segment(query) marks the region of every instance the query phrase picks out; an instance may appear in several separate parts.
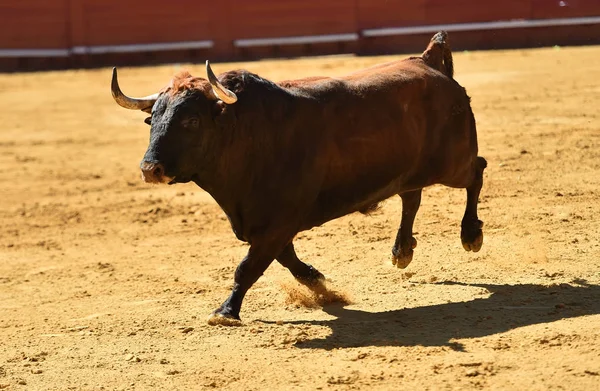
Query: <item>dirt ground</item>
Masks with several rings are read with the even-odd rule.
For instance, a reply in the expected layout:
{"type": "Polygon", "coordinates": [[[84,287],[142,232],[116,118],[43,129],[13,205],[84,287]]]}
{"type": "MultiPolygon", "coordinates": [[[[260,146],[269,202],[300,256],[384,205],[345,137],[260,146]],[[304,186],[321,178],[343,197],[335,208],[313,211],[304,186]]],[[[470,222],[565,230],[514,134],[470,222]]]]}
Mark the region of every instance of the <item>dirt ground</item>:
{"type": "MultiPolygon", "coordinates": [[[[479,132],[480,154],[488,159],[479,217],[485,222],[483,250],[476,254],[464,252],[460,242],[460,224],[466,198],[465,191],[436,186],[426,189],[415,226],[418,243],[412,265],[402,271],[392,266],[390,250],[401,215],[400,198],[389,199],[373,216],[350,215],[299,235],[295,245],[300,257],[327,275],[330,287],[349,297],[351,304],[311,308],[304,293],[285,269],[274,263],[248,294],[242,309],[242,327],[209,326],[205,319],[228,295],[235,267],[248,249],[235,239],[225,216],[209,195],[193,185],[155,186],[143,184],[137,167],[149,140],[144,114],[119,108],[109,96],[110,69],[79,71],[0,75],[0,390],[181,390],[204,389],[247,390],[446,389],[591,390],[600,388],[600,128],[600,46],[485,52],[455,53],[456,77],[471,95],[479,132]]],[[[213,65],[216,72],[240,66],[275,80],[312,75],[338,75],[393,58],[340,56],[324,58],[213,65]]],[[[128,95],[145,95],[160,89],[180,66],[120,69],[121,86],[128,95]]],[[[190,65],[192,73],[204,76],[203,65],[190,65]]]]}

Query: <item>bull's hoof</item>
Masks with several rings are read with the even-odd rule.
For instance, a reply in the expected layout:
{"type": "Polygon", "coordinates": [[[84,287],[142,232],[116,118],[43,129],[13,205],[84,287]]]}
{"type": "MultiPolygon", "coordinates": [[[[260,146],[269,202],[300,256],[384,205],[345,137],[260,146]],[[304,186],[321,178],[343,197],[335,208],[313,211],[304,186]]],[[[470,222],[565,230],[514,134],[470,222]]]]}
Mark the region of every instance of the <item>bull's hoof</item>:
{"type": "Polygon", "coordinates": [[[403,269],[407,267],[411,263],[413,256],[413,251],[411,250],[409,254],[405,254],[397,256],[395,255],[392,256],[392,264],[396,266],[398,268],[403,269]]]}
{"type": "Polygon", "coordinates": [[[305,274],[300,276],[296,276],[297,281],[306,286],[310,288],[314,286],[320,286],[325,280],[325,276],[315,268],[307,263],[308,268],[308,272],[305,274]]]}
{"type": "Polygon", "coordinates": [[[410,246],[402,246],[399,250],[395,248],[392,249],[392,264],[401,269],[406,268],[411,262],[413,258],[413,250],[418,245],[416,240],[413,236],[410,242],[410,246]]]}
{"type": "Polygon", "coordinates": [[[218,325],[227,326],[240,326],[243,324],[239,318],[227,313],[220,312],[220,310],[217,310],[210,315],[207,320],[207,323],[212,326],[218,325]]]}
{"type": "Polygon", "coordinates": [[[479,219],[474,222],[469,224],[463,224],[461,231],[461,240],[463,247],[466,251],[470,251],[477,252],[481,249],[483,242],[483,235],[482,231],[483,223],[479,219]]]}

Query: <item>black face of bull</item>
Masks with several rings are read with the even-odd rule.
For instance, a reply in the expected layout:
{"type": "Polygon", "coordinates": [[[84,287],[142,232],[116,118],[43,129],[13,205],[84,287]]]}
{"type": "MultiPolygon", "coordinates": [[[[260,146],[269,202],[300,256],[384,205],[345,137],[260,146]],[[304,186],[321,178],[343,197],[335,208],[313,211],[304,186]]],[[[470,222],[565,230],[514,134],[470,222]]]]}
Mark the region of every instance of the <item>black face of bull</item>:
{"type": "Polygon", "coordinates": [[[214,117],[215,107],[220,103],[206,97],[203,92],[196,90],[187,90],[182,93],[175,95],[165,93],[160,96],[153,107],[150,119],[151,127],[149,145],[140,165],[144,181],[150,183],[183,183],[194,179],[202,168],[203,157],[208,157],[218,131],[214,117]]]}
{"type": "Polygon", "coordinates": [[[144,181],[150,183],[182,183],[194,180],[204,171],[211,169],[210,165],[219,149],[215,142],[221,138],[219,129],[226,123],[223,119],[231,117],[226,107],[238,101],[236,94],[224,87],[214,74],[207,60],[206,66],[208,79],[195,78],[186,72],[182,72],[173,79],[169,87],[161,92],[141,98],[132,98],[122,93],[118,81],[116,68],[113,68],[111,91],[114,100],[122,107],[151,113],[151,117],[144,121],[151,125],[149,145],[140,166],[144,181]]]}

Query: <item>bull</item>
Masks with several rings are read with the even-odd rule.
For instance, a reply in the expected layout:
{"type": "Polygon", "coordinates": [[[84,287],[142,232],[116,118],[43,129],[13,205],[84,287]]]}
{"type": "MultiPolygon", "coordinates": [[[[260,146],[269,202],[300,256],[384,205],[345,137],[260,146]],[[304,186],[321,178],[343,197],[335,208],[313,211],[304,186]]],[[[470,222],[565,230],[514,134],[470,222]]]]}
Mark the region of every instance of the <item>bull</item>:
{"type": "Polygon", "coordinates": [[[477,209],[486,161],[478,155],[476,124],[467,93],[453,78],[453,63],[446,32],[434,34],[423,55],[377,65],[339,78],[316,77],[276,83],[244,70],[229,71],[217,77],[206,61],[207,79],[195,77],[186,72],[177,73],[166,88],[155,94],[142,98],[132,98],[122,94],[114,68],[111,87],[113,98],[121,107],[143,111],[152,115],[144,121],[151,125],[149,145],[140,165],[144,182],[172,184],[192,181],[211,195],[226,214],[237,239],[250,243],[248,253],[237,267],[230,296],[209,317],[209,324],[239,321],[242,302],[246,293],[274,260],[286,267],[299,282],[317,290],[325,277],[317,269],[299,259],[294,249],[293,240],[298,233],[354,212],[369,213],[382,201],[398,194],[402,202],[401,222],[392,249],[392,263],[403,269],[410,263],[417,243],[412,231],[423,188],[436,184],[466,189],[466,208],[461,224],[461,239],[464,250],[478,252],[483,244],[482,223],[478,218],[477,209]]]}

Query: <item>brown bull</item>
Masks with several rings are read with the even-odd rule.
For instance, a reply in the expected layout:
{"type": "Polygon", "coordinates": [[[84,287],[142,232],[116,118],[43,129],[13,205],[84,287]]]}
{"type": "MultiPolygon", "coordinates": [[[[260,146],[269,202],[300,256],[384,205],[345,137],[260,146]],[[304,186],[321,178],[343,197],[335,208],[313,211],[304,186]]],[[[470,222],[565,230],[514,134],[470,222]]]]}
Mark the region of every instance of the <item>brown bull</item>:
{"type": "Polygon", "coordinates": [[[144,181],[152,183],[179,183],[192,181],[212,195],[229,218],[236,237],[251,244],[248,254],[236,269],[232,293],[210,318],[211,324],[238,318],[244,295],[275,258],[301,282],[314,289],[324,277],[314,268],[298,259],[292,243],[297,233],[350,213],[372,211],[380,201],[400,194],[403,208],[400,227],[392,251],[394,264],[403,269],[411,262],[416,241],[411,234],[423,187],[439,184],[467,190],[466,210],[462,221],[461,238],[465,250],[479,251],[483,241],[477,206],[486,160],[479,157],[475,121],[466,92],[453,78],[452,55],[446,43],[446,32],[434,36],[422,56],[379,65],[339,78],[318,77],[275,83],[243,70],[226,72],[217,79],[207,62],[208,80],[181,73],[160,93],[140,99],[126,97],[120,90],[114,69],[112,85],[113,97],[121,106],[152,113],[146,121],[151,124],[150,144],[141,164],[144,181]]]}

